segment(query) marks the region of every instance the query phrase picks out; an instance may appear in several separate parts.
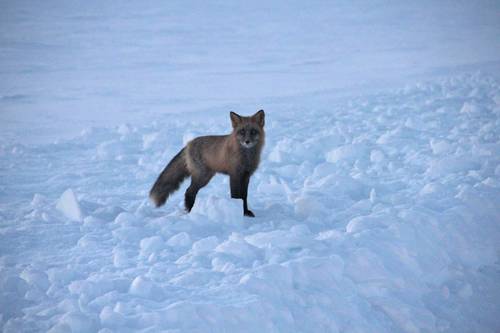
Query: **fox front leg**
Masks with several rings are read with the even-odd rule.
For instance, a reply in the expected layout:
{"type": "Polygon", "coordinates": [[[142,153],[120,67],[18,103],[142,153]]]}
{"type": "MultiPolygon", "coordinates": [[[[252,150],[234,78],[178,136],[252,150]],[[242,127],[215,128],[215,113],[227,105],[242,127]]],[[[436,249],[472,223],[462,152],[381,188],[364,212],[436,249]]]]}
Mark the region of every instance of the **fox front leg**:
{"type": "Polygon", "coordinates": [[[250,217],[255,217],[254,213],[248,209],[247,198],[248,189],[250,174],[247,172],[242,173],[244,174],[232,175],[231,174],[230,178],[231,198],[242,199],[243,202],[244,215],[250,217]]]}
{"type": "Polygon", "coordinates": [[[250,217],[255,217],[255,215],[252,211],[248,209],[247,200],[248,187],[249,183],[250,175],[248,172],[245,172],[242,178],[242,196],[244,208],[244,215],[250,217]]]}

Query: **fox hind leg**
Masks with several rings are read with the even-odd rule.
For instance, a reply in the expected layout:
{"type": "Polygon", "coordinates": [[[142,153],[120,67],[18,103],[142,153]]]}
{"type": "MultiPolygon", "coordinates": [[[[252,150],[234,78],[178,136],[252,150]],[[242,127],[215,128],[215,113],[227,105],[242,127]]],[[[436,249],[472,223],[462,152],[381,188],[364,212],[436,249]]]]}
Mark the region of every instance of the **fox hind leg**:
{"type": "Polygon", "coordinates": [[[185,193],[185,209],[190,212],[195,202],[196,196],[198,192],[202,187],[206,186],[211,179],[215,174],[212,172],[205,172],[197,175],[192,175],[191,179],[191,183],[185,193]]]}

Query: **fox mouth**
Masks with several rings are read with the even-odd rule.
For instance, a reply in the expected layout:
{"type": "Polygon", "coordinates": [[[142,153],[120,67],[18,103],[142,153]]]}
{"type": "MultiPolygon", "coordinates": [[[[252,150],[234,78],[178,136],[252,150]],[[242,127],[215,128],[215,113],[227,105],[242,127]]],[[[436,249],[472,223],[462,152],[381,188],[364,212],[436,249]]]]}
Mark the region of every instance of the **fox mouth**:
{"type": "Polygon", "coordinates": [[[256,142],[241,142],[241,144],[243,147],[248,149],[254,147],[256,144],[256,142]]]}

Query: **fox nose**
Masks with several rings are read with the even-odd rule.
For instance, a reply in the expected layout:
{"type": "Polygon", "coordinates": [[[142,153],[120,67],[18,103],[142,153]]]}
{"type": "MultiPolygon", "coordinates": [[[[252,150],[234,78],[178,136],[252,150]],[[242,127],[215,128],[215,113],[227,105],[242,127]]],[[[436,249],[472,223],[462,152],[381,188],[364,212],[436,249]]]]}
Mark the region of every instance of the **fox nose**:
{"type": "Polygon", "coordinates": [[[245,143],[248,144],[251,142],[248,140],[246,140],[245,143]]]}

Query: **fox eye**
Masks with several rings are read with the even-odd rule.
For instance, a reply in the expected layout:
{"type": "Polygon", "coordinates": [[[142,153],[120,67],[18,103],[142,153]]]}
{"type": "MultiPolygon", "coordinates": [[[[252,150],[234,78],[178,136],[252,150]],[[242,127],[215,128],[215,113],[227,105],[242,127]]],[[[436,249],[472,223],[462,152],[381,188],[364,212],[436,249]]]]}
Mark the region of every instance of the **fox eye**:
{"type": "Polygon", "coordinates": [[[253,136],[257,134],[257,131],[255,129],[251,129],[250,134],[253,136]]]}
{"type": "Polygon", "coordinates": [[[244,129],[240,129],[238,132],[239,135],[245,135],[245,130],[244,129]]]}

